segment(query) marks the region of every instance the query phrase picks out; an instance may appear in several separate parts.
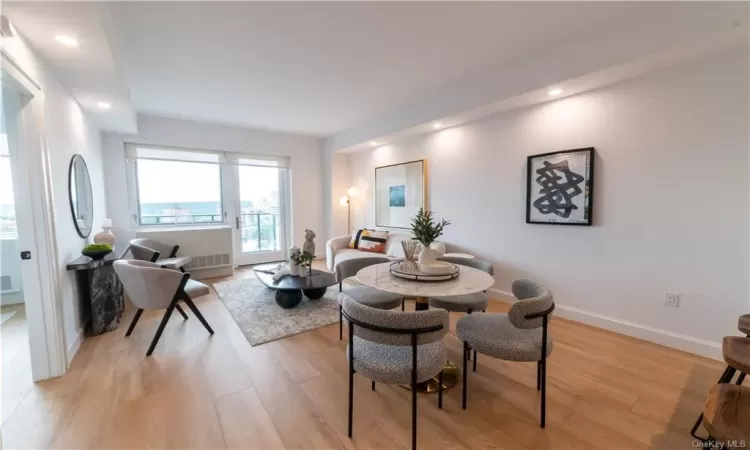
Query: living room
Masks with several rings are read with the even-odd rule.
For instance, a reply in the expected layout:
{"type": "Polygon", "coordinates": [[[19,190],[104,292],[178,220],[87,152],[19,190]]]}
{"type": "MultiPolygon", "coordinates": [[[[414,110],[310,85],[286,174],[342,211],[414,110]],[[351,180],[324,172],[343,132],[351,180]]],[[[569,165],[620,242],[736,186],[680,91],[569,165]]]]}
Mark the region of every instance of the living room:
{"type": "Polygon", "coordinates": [[[9,448],[233,448],[360,447],[679,448],[742,441],[750,434],[750,398],[742,381],[750,366],[749,207],[750,142],[748,4],[727,2],[252,3],[168,2],[4,2],[2,28],[4,128],[18,127],[20,143],[8,138],[16,204],[32,205],[12,218],[22,254],[26,338],[12,348],[3,323],[4,352],[25,357],[3,362],[3,446],[9,448]],[[17,122],[9,122],[8,91],[21,96],[17,122]]]}

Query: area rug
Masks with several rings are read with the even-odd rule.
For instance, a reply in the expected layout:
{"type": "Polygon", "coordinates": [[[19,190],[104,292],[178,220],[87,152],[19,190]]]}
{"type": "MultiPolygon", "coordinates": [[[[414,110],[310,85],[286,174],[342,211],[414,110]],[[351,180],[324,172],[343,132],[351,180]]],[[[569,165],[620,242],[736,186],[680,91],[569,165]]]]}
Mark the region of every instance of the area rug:
{"type": "Polygon", "coordinates": [[[0,324],[4,323],[12,318],[16,313],[16,311],[9,311],[11,312],[1,313],[0,314],[0,324]]]}
{"type": "Polygon", "coordinates": [[[330,287],[320,300],[311,300],[305,297],[295,308],[285,309],[278,306],[275,300],[275,291],[268,288],[254,277],[215,283],[213,287],[250,344],[254,346],[337,323],[339,319],[339,310],[337,297],[338,287],[330,287]]]}

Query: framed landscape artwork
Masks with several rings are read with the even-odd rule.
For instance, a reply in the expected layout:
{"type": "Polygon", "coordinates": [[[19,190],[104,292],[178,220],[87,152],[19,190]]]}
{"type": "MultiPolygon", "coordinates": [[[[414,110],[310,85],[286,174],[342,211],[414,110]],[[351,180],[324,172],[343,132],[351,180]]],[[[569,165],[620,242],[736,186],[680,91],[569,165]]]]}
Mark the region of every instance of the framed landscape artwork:
{"type": "Polygon", "coordinates": [[[426,208],[426,173],[425,160],[419,160],[375,168],[375,211],[377,227],[411,229],[411,218],[415,216],[420,208],[426,208]]]}
{"type": "Polygon", "coordinates": [[[592,222],[594,182],[594,167],[595,149],[592,147],[528,156],[527,161],[526,223],[591,226],[592,222]]]}

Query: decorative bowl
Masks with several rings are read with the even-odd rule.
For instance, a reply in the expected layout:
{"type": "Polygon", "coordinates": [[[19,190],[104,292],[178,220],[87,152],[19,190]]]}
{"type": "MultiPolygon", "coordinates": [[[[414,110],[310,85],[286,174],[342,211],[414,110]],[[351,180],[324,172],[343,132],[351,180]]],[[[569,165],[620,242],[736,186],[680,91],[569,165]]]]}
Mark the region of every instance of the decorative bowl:
{"type": "Polygon", "coordinates": [[[84,249],[81,253],[85,256],[89,257],[94,260],[100,260],[113,251],[112,249],[92,250],[88,250],[84,249]]]}
{"type": "Polygon", "coordinates": [[[434,275],[445,275],[453,273],[455,270],[455,266],[450,263],[442,261],[436,261],[431,263],[425,264],[418,264],[419,271],[425,274],[434,275]]]}

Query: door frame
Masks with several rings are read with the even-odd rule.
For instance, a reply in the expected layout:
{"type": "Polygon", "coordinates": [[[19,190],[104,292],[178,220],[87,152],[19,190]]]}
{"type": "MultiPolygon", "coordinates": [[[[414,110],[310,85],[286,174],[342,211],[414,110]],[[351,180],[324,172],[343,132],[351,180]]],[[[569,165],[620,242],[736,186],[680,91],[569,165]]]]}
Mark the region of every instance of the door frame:
{"type": "Polygon", "coordinates": [[[54,208],[49,150],[44,139],[44,94],[40,85],[29,76],[4,49],[0,50],[2,84],[17,92],[21,98],[21,108],[18,115],[17,127],[21,157],[15,160],[21,167],[14,179],[14,192],[17,199],[20,193],[22,202],[30,206],[23,218],[24,228],[32,231],[30,239],[19,240],[23,248],[32,252],[32,259],[21,262],[24,289],[30,289],[38,285],[37,295],[40,301],[30,301],[25,295],[25,299],[32,377],[34,382],[63,375],[68,367],[61,303],[56,230],[54,226],[54,208]],[[29,283],[29,279],[38,283],[29,283]]]}
{"type": "Polygon", "coordinates": [[[291,198],[290,193],[290,168],[276,168],[279,172],[279,202],[280,206],[279,217],[280,221],[278,238],[280,242],[280,251],[268,251],[252,253],[246,253],[242,252],[241,231],[239,227],[241,212],[240,178],[239,173],[241,165],[231,164],[231,170],[231,192],[229,196],[231,205],[229,209],[233,218],[231,222],[234,258],[234,267],[253,265],[273,262],[286,261],[286,248],[289,242],[290,228],[291,228],[290,205],[291,198]]]}

